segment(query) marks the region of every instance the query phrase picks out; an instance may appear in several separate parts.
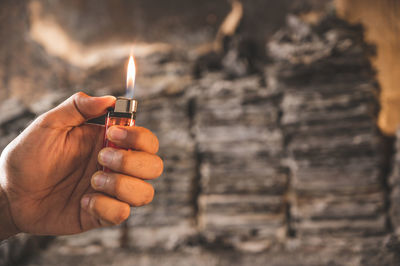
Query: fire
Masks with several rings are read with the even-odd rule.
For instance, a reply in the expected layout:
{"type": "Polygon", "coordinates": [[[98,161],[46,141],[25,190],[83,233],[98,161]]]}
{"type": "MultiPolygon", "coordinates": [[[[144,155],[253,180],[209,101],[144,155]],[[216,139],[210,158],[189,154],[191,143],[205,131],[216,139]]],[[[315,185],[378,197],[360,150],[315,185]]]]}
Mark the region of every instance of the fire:
{"type": "Polygon", "coordinates": [[[136,68],[134,59],[132,55],[131,55],[129,59],[129,61],[127,71],[126,90],[126,97],[129,98],[133,98],[134,94],[135,81],[136,75],[136,68]]]}

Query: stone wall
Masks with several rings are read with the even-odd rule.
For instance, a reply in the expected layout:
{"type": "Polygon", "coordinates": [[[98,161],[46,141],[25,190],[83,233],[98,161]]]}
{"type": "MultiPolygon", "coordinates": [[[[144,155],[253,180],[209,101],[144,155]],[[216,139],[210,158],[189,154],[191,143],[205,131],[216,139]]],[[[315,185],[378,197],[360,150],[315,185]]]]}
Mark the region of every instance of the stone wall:
{"type": "Polygon", "coordinates": [[[396,234],[400,236],[400,130],[397,134],[397,139],[394,150],[393,165],[389,181],[390,186],[391,190],[390,199],[391,205],[390,207],[391,223],[396,234]]]}
{"type": "Polygon", "coordinates": [[[282,110],[282,124],[287,142],[288,157],[292,172],[291,189],[295,195],[291,212],[295,225],[294,229],[299,236],[310,235],[337,235],[346,234],[366,236],[387,233],[385,207],[385,189],[382,182],[382,163],[384,159],[382,139],[376,126],[376,113],[378,105],[376,97],[377,87],[374,80],[374,73],[366,58],[361,29],[357,27],[350,27],[343,22],[334,18],[323,19],[317,27],[311,28],[294,17],[289,17],[289,29],[277,34],[276,38],[269,44],[270,53],[276,60],[274,71],[277,75],[278,87],[283,91],[282,110]]]}
{"type": "MultiPolygon", "coordinates": [[[[208,263],[212,265],[265,265],[266,260],[272,265],[377,265],[396,265],[398,241],[392,232],[400,227],[397,202],[398,168],[396,163],[389,182],[387,176],[391,163],[390,140],[381,135],[376,125],[379,89],[373,69],[367,59],[372,48],[365,45],[362,27],[350,25],[328,13],[316,20],[300,15],[290,15],[265,45],[269,61],[263,61],[262,71],[250,70],[246,57],[233,57],[229,64],[219,64],[215,67],[195,68],[203,54],[196,50],[183,51],[174,46],[137,57],[138,72],[137,97],[140,101],[137,124],[152,129],[160,139],[160,154],[165,163],[165,171],[162,177],[152,182],[156,190],[155,200],[149,206],[133,209],[132,216],[124,227],[105,228],[74,236],[58,237],[45,252],[31,261],[31,265],[52,265],[56,261],[61,265],[85,263],[98,265],[129,264],[134,260],[140,265],[180,265],[208,263]],[[236,63],[246,68],[242,73],[231,71],[236,63]],[[123,237],[125,249],[119,249],[123,237]]],[[[2,148],[35,117],[56,105],[79,87],[91,95],[123,94],[124,58],[119,56],[82,69],[47,53],[42,46],[34,44],[42,61],[59,66],[49,72],[58,80],[55,91],[43,67],[31,70],[40,76],[31,74],[27,77],[32,87],[37,76],[44,88],[31,103],[24,94],[18,94],[1,104],[0,128],[2,148]]],[[[21,71],[6,72],[9,79],[22,79],[21,71]]],[[[27,9],[21,5],[15,12],[22,15],[27,9]]],[[[29,31],[26,26],[16,27],[22,32],[29,31]]],[[[13,92],[14,85],[3,83],[13,92]]],[[[23,47],[31,47],[27,43],[20,41],[23,47]]],[[[1,63],[5,65],[4,52],[1,63]]]]}
{"type": "Polygon", "coordinates": [[[194,133],[199,155],[199,185],[200,194],[198,199],[199,209],[198,219],[200,232],[205,236],[208,241],[217,241],[246,249],[249,245],[257,249],[266,249],[280,239],[284,238],[286,233],[286,204],[284,196],[288,182],[288,172],[281,162],[284,156],[284,140],[282,130],[279,126],[279,106],[280,94],[263,85],[261,76],[252,76],[235,80],[226,80],[219,74],[208,74],[201,79],[198,85],[193,88],[196,92],[194,116],[194,133]]]}
{"type": "Polygon", "coordinates": [[[369,0],[335,0],[339,15],[352,23],[362,23],[365,28],[365,37],[366,41],[376,44],[377,55],[372,58],[373,63],[377,70],[377,79],[381,85],[380,101],[381,105],[378,124],[382,131],[387,135],[394,136],[398,127],[400,126],[400,90],[397,80],[400,70],[399,63],[400,55],[399,51],[400,41],[398,37],[400,7],[397,0],[383,0],[379,1],[369,0]]]}

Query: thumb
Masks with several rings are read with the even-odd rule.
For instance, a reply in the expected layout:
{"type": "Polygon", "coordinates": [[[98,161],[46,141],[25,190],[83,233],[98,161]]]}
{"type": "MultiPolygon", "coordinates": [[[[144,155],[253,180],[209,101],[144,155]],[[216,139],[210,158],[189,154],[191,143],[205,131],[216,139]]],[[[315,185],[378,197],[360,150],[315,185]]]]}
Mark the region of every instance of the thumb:
{"type": "Polygon", "coordinates": [[[113,106],[115,103],[115,97],[111,96],[96,97],[92,97],[82,92],[78,92],[66,100],[58,106],[50,111],[45,115],[44,121],[47,125],[64,127],[69,127],[78,126],[82,124],[88,120],[102,115],[107,112],[107,108],[113,106]]]}

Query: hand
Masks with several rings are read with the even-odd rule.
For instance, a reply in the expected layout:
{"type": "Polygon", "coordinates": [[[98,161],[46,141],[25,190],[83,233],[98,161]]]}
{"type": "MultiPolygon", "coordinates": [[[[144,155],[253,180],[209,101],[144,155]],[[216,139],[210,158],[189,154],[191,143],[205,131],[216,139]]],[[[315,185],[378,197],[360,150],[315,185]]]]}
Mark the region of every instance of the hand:
{"type": "Polygon", "coordinates": [[[117,145],[130,150],[108,148],[102,149],[104,132],[104,127],[84,123],[89,119],[104,114],[107,108],[115,103],[115,97],[91,97],[78,92],[59,106],[36,119],[31,125],[6,147],[1,156],[0,163],[0,200],[2,194],[6,199],[8,207],[7,213],[14,228],[0,228],[0,235],[7,235],[4,230],[37,234],[55,235],[79,233],[96,227],[118,224],[127,219],[130,213],[130,206],[142,206],[152,201],[154,193],[153,187],[143,180],[155,178],[162,174],[163,165],[162,160],[154,154],[158,151],[158,140],[149,130],[139,127],[110,127],[106,136],[117,145]],[[97,171],[99,163],[114,171],[110,173],[97,171]]]}

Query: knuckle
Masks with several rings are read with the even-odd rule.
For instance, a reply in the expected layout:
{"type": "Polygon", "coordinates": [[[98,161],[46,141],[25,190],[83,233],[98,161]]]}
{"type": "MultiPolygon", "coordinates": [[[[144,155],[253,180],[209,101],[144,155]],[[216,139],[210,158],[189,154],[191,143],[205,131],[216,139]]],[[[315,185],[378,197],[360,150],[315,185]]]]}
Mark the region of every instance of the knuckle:
{"type": "Polygon", "coordinates": [[[114,185],[115,183],[114,188],[114,194],[117,196],[121,194],[124,188],[124,182],[123,178],[117,177],[115,179],[114,185]]]}
{"type": "Polygon", "coordinates": [[[36,117],[35,123],[36,121],[37,125],[43,128],[49,128],[52,123],[56,118],[52,111],[50,111],[40,115],[37,119],[36,117]]]}
{"type": "Polygon", "coordinates": [[[118,152],[121,153],[117,156],[120,156],[119,160],[119,164],[116,168],[124,171],[130,168],[129,167],[130,162],[129,157],[131,156],[129,151],[122,151],[122,150],[118,152]]]}
{"type": "Polygon", "coordinates": [[[88,96],[86,94],[80,91],[81,92],[77,92],[72,95],[68,100],[68,101],[76,103],[76,101],[77,101],[81,98],[85,98],[83,97],[88,96]]]}
{"type": "Polygon", "coordinates": [[[73,95],[74,98],[78,98],[87,96],[88,95],[84,93],[81,91],[77,92],[73,95]]]}
{"type": "Polygon", "coordinates": [[[98,210],[97,211],[96,201],[97,197],[96,196],[92,196],[91,198],[90,196],[88,207],[89,212],[96,214],[97,214],[98,210]]]}

